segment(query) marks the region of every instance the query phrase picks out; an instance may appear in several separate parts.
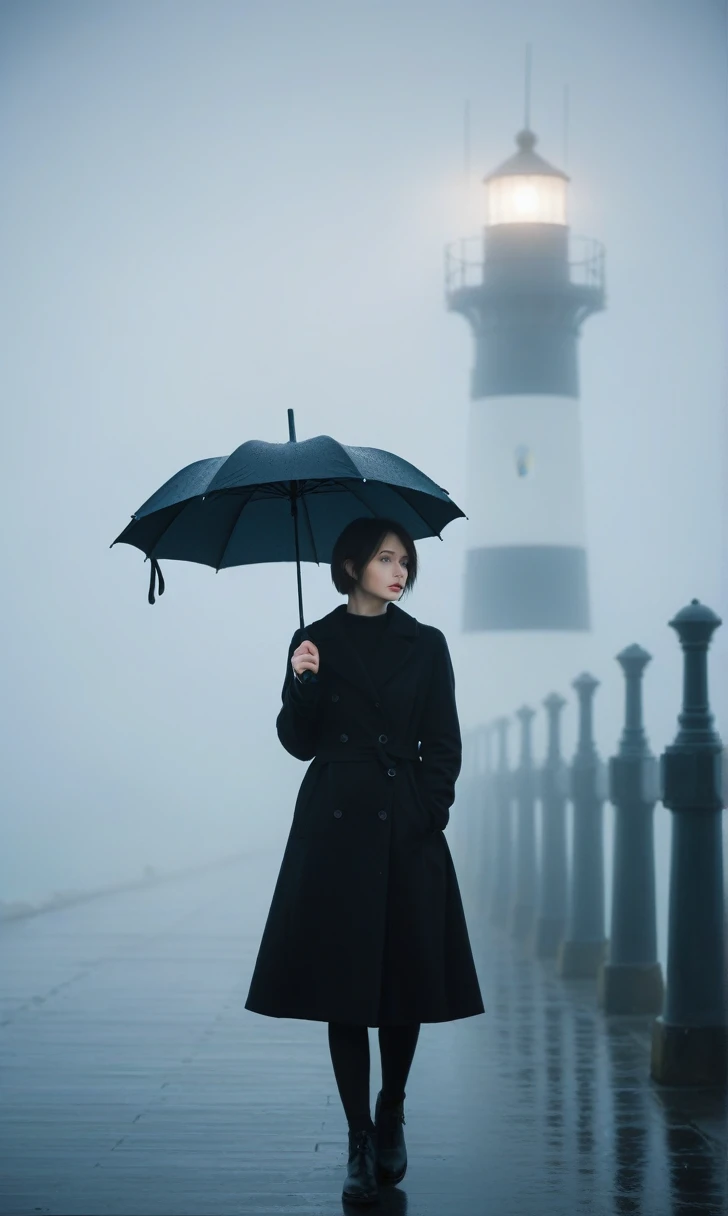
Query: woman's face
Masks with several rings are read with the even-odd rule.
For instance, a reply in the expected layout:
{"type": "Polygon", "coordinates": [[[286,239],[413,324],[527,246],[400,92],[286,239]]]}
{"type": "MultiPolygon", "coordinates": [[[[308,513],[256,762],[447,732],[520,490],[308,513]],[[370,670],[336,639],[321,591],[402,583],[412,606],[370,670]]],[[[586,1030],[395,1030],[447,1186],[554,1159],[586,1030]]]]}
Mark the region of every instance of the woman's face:
{"type": "MultiPolygon", "coordinates": [[[[395,601],[399,599],[406,584],[408,573],[408,558],[406,550],[397,536],[392,533],[386,535],[378,551],[364,568],[359,581],[359,590],[385,602],[395,601]]],[[[346,563],[348,569],[351,563],[346,563]]]]}

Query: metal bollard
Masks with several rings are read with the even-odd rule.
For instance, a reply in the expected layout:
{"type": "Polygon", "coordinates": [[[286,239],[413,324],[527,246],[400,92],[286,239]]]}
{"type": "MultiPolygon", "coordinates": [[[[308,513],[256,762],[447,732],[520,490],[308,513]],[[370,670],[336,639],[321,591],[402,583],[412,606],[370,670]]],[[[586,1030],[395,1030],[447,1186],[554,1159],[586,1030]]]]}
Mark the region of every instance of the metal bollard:
{"type": "Polygon", "coordinates": [[[625,721],[617,754],[609,760],[609,798],[615,808],[615,822],[610,946],[609,961],[601,966],[598,977],[598,1000],[606,1013],[643,1015],[661,1013],[664,995],[662,970],[657,958],[654,839],[654,807],[659,797],[657,762],[649,749],[643,726],[642,695],[643,672],[652,656],[638,645],[631,645],[616,656],[626,678],[625,721]]]}
{"type": "Polygon", "coordinates": [[[535,806],[536,798],[536,774],[533,763],[532,740],[532,724],[537,711],[524,705],[516,714],[521,730],[519,764],[514,776],[514,787],[516,810],[515,883],[514,903],[511,912],[511,930],[514,937],[521,941],[529,940],[534,926],[537,876],[535,806]]]}
{"type": "Polygon", "coordinates": [[[721,740],[714,728],[708,699],[707,652],[714,631],[722,622],[714,612],[694,600],[668,623],[677,632],[684,656],[683,701],[676,738],[661,756],[663,804],[673,812],[669,902],[667,971],[664,1010],[653,1025],[651,1075],[656,1082],[671,1086],[728,1087],[728,1006],[726,996],[724,938],[724,901],[721,811],[723,807],[721,740]]]}
{"type": "Polygon", "coordinates": [[[542,818],[542,838],[539,908],[533,946],[534,954],[539,958],[555,958],[565,931],[567,910],[568,870],[566,813],[569,785],[568,769],[561,755],[560,730],[560,717],[567,700],[554,691],[543,701],[548,717],[547,755],[540,773],[539,788],[542,818]]]}
{"type": "Polygon", "coordinates": [[[491,921],[495,926],[503,928],[507,925],[511,890],[512,852],[512,834],[511,819],[512,797],[512,777],[508,764],[508,731],[510,722],[508,718],[503,717],[496,720],[494,724],[497,740],[498,767],[495,773],[494,789],[497,818],[496,870],[492,889],[491,910],[491,921]]]}
{"type": "Polygon", "coordinates": [[[458,837],[461,853],[458,864],[458,868],[462,874],[463,885],[466,891],[470,891],[474,882],[473,870],[476,805],[477,728],[470,727],[462,732],[462,765],[456,787],[457,792],[456,801],[453,806],[458,823],[458,837]]]}
{"type": "Polygon", "coordinates": [[[593,736],[593,696],[600,682],[586,672],[573,681],[579,700],[579,737],[577,749],[571,768],[571,798],[573,806],[573,842],[569,918],[566,938],[559,944],[558,971],[565,978],[597,977],[600,964],[606,959],[608,942],[605,937],[604,864],[603,841],[603,804],[606,794],[605,770],[597,754],[593,736]]]}
{"type": "Polygon", "coordinates": [[[479,907],[483,908],[486,895],[491,890],[495,866],[495,808],[493,782],[492,744],[494,735],[493,723],[482,726],[480,738],[480,754],[481,768],[478,812],[480,827],[477,845],[478,853],[478,867],[477,874],[479,907]]]}
{"type": "Polygon", "coordinates": [[[477,768],[478,778],[475,812],[477,816],[477,828],[473,841],[473,870],[472,919],[479,933],[484,927],[488,918],[488,904],[491,894],[491,885],[495,868],[494,850],[495,846],[495,831],[494,824],[495,808],[493,803],[491,749],[492,723],[478,728],[477,768]]]}

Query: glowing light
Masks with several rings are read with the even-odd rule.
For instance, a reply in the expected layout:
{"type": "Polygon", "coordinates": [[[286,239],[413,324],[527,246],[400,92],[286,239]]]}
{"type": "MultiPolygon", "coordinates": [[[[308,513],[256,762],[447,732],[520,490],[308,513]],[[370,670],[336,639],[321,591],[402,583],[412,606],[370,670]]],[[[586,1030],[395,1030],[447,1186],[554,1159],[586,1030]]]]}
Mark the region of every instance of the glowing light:
{"type": "Polygon", "coordinates": [[[537,189],[532,186],[524,186],[514,191],[513,200],[514,206],[517,212],[525,218],[531,219],[538,213],[539,207],[539,195],[537,189]]]}
{"type": "Polygon", "coordinates": [[[486,225],[491,226],[507,223],[542,223],[566,225],[566,181],[562,178],[553,176],[513,174],[493,178],[488,182],[486,190],[486,225]]]}

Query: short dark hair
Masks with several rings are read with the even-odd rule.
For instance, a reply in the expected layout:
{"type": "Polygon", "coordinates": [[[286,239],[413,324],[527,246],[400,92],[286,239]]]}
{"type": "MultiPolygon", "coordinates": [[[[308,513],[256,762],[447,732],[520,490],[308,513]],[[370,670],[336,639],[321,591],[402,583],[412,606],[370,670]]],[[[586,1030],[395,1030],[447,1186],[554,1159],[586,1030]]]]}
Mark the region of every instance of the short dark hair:
{"type": "Polygon", "coordinates": [[[357,580],[371,559],[375,556],[388,533],[396,534],[408,554],[408,575],[402,596],[408,594],[412,589],[416,580],[418,568],[417,552],[412,537],[395,519],[380,517],[361,517],[353,520],[341,532],[334,544],[331,563],[331,576],[333,584],[339,593],[348,595],[357,585],[357,581],[349,575],[344,566],[346,559],[351,560],[357,580]]]}

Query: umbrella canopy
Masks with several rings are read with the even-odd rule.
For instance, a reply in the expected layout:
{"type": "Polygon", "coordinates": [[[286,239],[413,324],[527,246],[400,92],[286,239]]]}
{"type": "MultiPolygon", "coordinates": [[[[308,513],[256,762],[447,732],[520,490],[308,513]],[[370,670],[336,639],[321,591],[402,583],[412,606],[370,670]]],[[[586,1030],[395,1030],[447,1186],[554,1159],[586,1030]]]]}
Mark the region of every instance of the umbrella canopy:
{"type": "Polygon", "coordinates": [[[296,442],[293,410],[288,410],[290,441],[279,443],[249,440],[228,456],[201,460],[184,467],[164,484],[135,512],[129,524],[111,544],[124,543],[138,547],[152,562],[149,601],[154,604],[154,573],[158,573],[160,594],[165,590],[157,560],[169,558],[208,565],[217,570],[246,564],[297,561],[299,589],[299,613],[303,629],[300,561],[329,562],[336,537],[351,520],[363,516],[395,518],[416,539],[439,535],[445,524],[464,514],[443,489],[408,461],[382,449],[344,445],[326,434],[296,442]]]}

